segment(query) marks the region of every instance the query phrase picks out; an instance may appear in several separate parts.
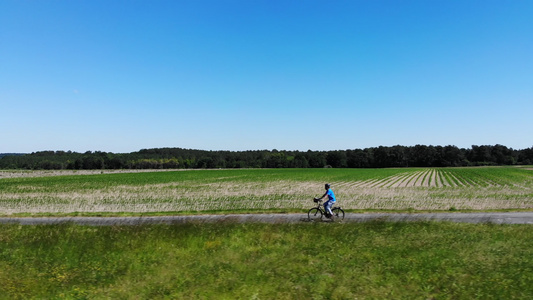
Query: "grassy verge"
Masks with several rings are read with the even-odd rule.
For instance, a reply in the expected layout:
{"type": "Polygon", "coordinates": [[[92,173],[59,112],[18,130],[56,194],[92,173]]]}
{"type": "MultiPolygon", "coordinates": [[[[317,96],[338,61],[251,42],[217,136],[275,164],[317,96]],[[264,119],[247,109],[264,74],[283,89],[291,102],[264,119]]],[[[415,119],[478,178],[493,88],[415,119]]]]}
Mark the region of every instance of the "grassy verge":
{"type": "MultiPolygon", "coordinates": [[[[36,213],[28,213],[0,214],[0,218],[35,217],[138,217],[161,216],[179,216],[202,215],[216,215],[239,214],[302,214],[306,216],[308,209],[251,209],[249,210],[222,210],[190,211],[144,212],[83,212],[61,213],[50,212],[36,213]]],[[[411,213],[415,214],[420,213],[491,213],[514,212],[533,212],[533,208],[525,209],[488,209],[482,210],[466,209],[428,210],[400,209],[402,210],[382,209],[342,209],[347,213],[355,213],[359,214],[372,213],[411,213]]]]}
{"type": "Polygon", "coordinates": [[[0,225],[0,298],[11,299],[101,298],[122,299],[159,299],[164,298],[187,299],[365,299],[384,298],[407,299],[468,299],[473,298],[492,299],[533,298],[533,232],[530,225],[461,224],[424,222],[411,223],[372,222],[345,224],[205,224],[92,227],[69,225],[35,226],[0,225]]]}

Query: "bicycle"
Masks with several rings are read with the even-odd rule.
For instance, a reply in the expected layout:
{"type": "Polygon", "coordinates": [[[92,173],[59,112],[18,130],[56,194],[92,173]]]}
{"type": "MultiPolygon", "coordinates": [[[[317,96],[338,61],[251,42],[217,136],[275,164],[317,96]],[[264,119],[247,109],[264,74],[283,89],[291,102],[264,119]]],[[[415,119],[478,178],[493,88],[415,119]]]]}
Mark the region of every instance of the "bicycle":
{"type": "Polygon", "coordinates": [[[323,208],[321,204],[323,202],[319,199],[315,198],[312,200],[318,205],[315,207],[311,208],[308,212],[308,220],[311,221],[321,221],[323,216],[325,216],[333,221],[336,220],[343,220],[345,215],[345,213],[343,209],[339,206],[335,207],[332,207],[332,211],[333,215],[332,216],[328,216],[328,214],[323,208]]]}

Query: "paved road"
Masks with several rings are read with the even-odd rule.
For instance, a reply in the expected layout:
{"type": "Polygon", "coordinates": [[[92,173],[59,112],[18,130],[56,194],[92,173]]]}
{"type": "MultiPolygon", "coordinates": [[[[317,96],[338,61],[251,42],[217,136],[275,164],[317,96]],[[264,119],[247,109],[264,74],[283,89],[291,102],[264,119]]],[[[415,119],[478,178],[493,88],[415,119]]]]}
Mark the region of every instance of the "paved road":
{"type": "MultiPolygon", "coordinates": [[[[100,226],[119,225],[166,224],[201,223],[225,222],[228,223],[249,223],[253,222],[264,223],[301,223],[308,222],[306,214],[229,214],[227,215],[205,215],[183,216],[161,216],[139,217],[19,217],[0,217],[0,223],[6,223],[26,225],[36,225],[51,224],[72,223],[82,225],[100,226]]],[[[533,212],[511,212],[507,213],[415,213],[411,214],[405,213],[377,213],[359,214],[347,213],[344,222],[366,222],[376,220],[403,221],[418,221],[422,220],[479,223],[510,224],[533,224],[533,212]]]]}

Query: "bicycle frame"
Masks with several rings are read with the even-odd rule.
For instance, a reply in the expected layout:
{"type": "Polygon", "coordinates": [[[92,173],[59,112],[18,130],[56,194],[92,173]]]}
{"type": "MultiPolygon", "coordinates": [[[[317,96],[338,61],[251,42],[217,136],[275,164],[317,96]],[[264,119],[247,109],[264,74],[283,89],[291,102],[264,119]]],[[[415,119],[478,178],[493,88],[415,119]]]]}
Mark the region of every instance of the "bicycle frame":
{"type": "MultiPolygon", "coordinates": [[[[317,203],[317,207],[324,215],[325,213],[325,211],[323,207],[323,201],[321,200],[319,200],[315,203],[317,203]]],[[[341,209],[341,207],[339,206],[333,206],[332,204],[331,210],[335,209],[333,208],[337,208],[341,209]]]]}

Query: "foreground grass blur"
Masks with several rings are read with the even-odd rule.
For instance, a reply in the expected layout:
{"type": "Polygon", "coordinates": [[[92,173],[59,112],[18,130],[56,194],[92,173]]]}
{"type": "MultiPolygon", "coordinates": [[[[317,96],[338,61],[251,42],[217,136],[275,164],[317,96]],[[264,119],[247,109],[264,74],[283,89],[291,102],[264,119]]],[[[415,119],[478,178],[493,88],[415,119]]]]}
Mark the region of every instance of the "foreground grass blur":
{"type": "Polygon", "coordinates": [[[72,298],[147,299],[169,298],[178,299],[352,299],[379,298],[412,299],[468,299],[473,298],[492,299],[533,298],[533,232],[530,225],[457,224],[428,222],[412,223],[374,222],[370,223],[331,224],[203,224],[95,227],[68,225],[30,226],[0,224],[0,299],[43,299],[72,298]]]}

